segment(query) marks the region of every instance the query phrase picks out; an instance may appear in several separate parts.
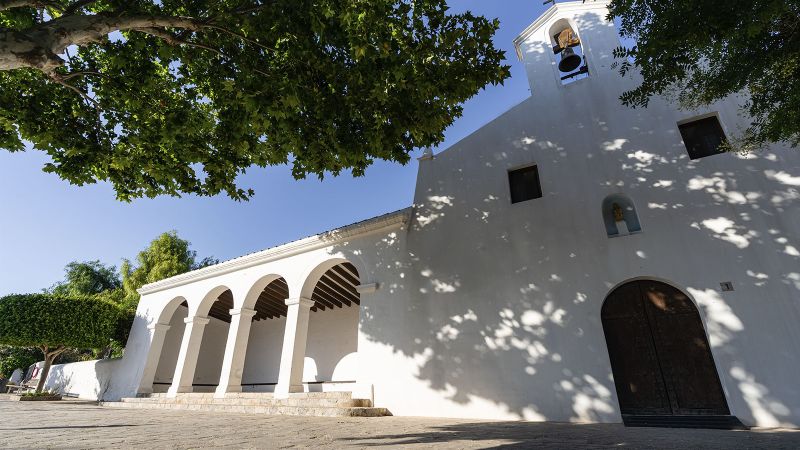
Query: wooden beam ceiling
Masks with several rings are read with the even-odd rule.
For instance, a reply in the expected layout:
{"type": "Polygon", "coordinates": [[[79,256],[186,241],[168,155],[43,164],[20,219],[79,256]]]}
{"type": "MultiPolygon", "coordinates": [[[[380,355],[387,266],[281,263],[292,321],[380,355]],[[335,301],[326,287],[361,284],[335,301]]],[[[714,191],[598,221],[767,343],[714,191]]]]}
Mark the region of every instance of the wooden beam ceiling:
{"type": "Polygon", "coordinates": [[[348,262],[332,267],[320,279],[315,287],[311,299],[315,302],[312,311],[347,307],[360,304],[360,295],[354,287],[360,284],[357,271],[353,265],[348,262]]]}
{"type": "Polygon", "coordinates": [[[256,314],[253,318],[254,321],[277,318],[286,316],[287,308],[285,301],[289,296],[287,283],[282,277],[270,283],[264,290],[263,290],[258,299],[255,306],[256,314]]]}
{"type": "Polygon", "coordinates": [[[230,323],[232,318],[229,311],[233,308],[233,297],[230,290],[225,290],[212,305],[207,316],[213,317],[226,323],[230,323]]]}
{"type": "MultiPolygon", "coordinates": [[[[360,295],[355,288],[360,284],[357,269],[351,264],[347,262],[333,267],[322,276],[315,287],[311,298],[315,303],[311,311],[322,311],[329,309],[348,307],[354,305],[360,305],[360,295]]],[[[253,318],[254,321],[284,317],[288,314],[285,302],[289,295],[287,282],[282,277],[270,283],[262,292],[255,305],[256,314],[253,318]]],[[[228,323],[232,322],[229,310],[233,308],[233,298],[230,291],[225,291],[213,304],[208,315],[228,323]]]]}

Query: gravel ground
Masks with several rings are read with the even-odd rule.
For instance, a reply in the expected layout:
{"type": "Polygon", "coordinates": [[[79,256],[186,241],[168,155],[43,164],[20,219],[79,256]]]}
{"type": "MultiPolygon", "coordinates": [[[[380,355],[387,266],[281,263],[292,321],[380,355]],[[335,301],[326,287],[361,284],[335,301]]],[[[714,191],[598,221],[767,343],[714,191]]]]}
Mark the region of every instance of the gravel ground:
{"type": "Polygon", "coordinates": [[[640,428],[626,428],[617,424],[579,424],[481,421],[474,420],[401,417],[371,418],[333,418],[247,415],[157,410],[135,410],[103,408],[91,403],[73,401],[53,402],[14,402],[0,400],[0,445],[4,448],[199,448],[219,447],[240,448],[364,448],[380,446],[395,446],[405,448],[567,448],[698,448],[731,449],[737,448],[800,449],[800,430],[769,430],[735,431],[640,428]]]}

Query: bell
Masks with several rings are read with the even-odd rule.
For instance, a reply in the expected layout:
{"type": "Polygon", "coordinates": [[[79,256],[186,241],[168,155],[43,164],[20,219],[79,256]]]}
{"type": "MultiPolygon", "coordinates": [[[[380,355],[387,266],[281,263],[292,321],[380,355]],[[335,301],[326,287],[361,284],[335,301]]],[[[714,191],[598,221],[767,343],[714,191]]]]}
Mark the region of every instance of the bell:
{"type": "Polygon", "coordinates": [[[561,60],[558,65],[558,69],[562,72],[566,73],[571,72],[578,68],[581,63],[581,57],[576,54],[572,48],[567,47],[561,51],[561,60]]]}

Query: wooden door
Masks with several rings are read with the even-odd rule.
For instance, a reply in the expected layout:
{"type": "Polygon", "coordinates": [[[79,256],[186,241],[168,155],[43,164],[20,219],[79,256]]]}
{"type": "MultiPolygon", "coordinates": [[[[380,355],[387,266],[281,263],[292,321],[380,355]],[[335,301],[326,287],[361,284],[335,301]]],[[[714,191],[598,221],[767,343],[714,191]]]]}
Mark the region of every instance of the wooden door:
{"type": "Polygon", "coordinates": [[[613,291],[604,303],[601,315],[622,415],[728,415],[729,411],[719,380],[699,313],[689,298],[677,289],[664,283],[648,280],[640,280],[624,284],[613,291]]]}

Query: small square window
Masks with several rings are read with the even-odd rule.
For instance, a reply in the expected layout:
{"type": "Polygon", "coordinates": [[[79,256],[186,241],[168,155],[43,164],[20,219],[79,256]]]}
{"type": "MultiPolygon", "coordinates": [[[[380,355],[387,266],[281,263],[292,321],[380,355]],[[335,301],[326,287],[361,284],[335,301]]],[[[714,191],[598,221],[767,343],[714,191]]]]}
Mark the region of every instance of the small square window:
{"type": "Polygon", "coordinates": [[[514,170],[508,171],[511,196],[511,202],[516,203],[542,197],[542,192],[538,170],[538,166],[534,165],[514,170]]]}
{"type": "Polygon", "coordinates": [[[706,118],[679,125],[679,129],[686,147],[689,155],[692,160],[723,153],[725,152],[719,147],[726,139],[719,121],[716,116],[712,116],[706,118]]]}

